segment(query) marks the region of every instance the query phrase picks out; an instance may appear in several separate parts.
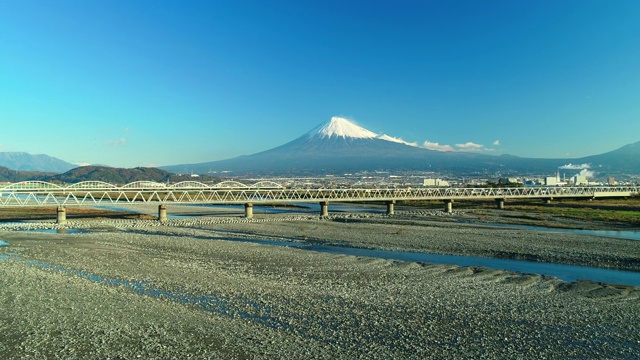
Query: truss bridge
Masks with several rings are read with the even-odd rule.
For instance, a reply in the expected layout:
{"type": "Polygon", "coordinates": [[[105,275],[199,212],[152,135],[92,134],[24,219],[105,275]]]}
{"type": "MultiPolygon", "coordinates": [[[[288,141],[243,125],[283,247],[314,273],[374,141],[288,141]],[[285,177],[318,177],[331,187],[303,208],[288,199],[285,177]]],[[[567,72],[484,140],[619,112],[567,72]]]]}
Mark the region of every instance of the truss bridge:
{"type": "Polygon", "coordinates": [[[124,185],[116,185],[98,181],[89,181],[66,185],[62,185],[38,181],[28,181],[0,185],[0,207],[55,206],[62,208],[66,206],[87,206],[125,204],[133,205],[155,203],[166,209],[166,205],[174,203],[191,204],[245,204],[246,216],[251,217],[250,207],[255,204],[304,203],[321,203],[321,215],[326,215],[328,202],[387,202],[387,213],[393,214],[393,204],[400,200],[442,200],[445,204],[445,211],[451,211],[451,204],[457,200],[495,200],[501,209],[504,205],[504,201],[511,199],[542,199],[548,201],[560,198],[592,198],[637,196],[640,191],[640,186],[587,186],[545,187],[491,188],[431,188],[427,187],[409,188],[342,188],[328,189],[322,188],[286,187],[271,181],[263,181],[249,185],[234,181],[227,181],[212,185],[191,181],[168,184],[144,181],[136,182],[124,185]]]}

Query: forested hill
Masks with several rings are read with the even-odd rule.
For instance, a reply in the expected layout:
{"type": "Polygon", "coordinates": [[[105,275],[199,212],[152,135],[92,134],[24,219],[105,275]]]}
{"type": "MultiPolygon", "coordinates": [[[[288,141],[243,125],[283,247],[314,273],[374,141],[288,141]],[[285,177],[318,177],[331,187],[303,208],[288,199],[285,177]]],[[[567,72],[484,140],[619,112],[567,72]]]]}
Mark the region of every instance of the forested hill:
{"type": "Polygon", "coordinates": [[[0,182],[16,182],[32,180],[39,180],[47,178],[54,175],[54,173],[50,173],[33,171],[18,171],[10,169],[9,168],[0,166],[0,182]]]}
{"type": "Polygon", "coordinates": [[[64,173],[52,176],[45,181],[65,183],[75,183],[83,181],[101,181],[113,184],[121,185],[137,181],[150,181],[163,183],[171,180],[171,173],[157,168],[138,167],[129,169],[125,168],[116,168],[101,166],[83,166],[71,170],[64,173]]]}
{"type": "Polygon", "coordinates": [[[148,181],[162,183],[174,183],[187,180],[206,181],[222,181],[218,179],[208,176],[201,176],[197,178],[193,178],[189,175],[180,175],[171,173],[161,169],[148,167],[126,168],[115,168],[103,166],[83,166],[71,170],[61,174],[26,171],[17,171],[2,167],[0,167],[0,182],[41,181],[63,184],[70,184],[85,181],[101,181],[116,185],[122,185],[133,182],[140,181],[148,181]]]}

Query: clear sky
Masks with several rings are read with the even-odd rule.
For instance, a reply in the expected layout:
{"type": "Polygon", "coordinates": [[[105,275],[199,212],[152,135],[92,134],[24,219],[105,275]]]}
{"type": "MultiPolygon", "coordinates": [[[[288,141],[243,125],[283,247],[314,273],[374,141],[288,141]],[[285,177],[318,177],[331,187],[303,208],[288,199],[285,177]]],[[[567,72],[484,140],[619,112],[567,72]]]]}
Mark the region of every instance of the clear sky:
{"type": "Polygon", "coordinates": [[[350,118],[365,128],[433,148],[444,147],[532,157],[580,157],[609,151],[640,140],[640,0],[513,1],[473,0],[364,1],[302,0],[165,1],[121,0],[0,0],[0,150],[48,154],[76,164],[89,163],[122,167],[170,165],[218,160],[262,151],[286,143],[336,115],[350,118]]]}

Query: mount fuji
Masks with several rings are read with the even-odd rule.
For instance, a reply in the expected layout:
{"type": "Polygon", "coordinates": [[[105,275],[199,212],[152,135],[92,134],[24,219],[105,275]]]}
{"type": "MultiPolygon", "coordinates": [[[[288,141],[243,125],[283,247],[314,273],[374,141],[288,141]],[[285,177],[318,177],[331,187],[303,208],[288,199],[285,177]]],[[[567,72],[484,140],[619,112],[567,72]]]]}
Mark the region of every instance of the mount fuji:
{"type": "MultiPolygon", "coordinates": [[[[201,163],[166,166],[161,168],[171,172],[182,173],[192,173],[229,172],[234,175],[257,176],[305,176],[325,174],[338,174],[362,171],[432,171],[447,172],[461,175],[498,173],[507,174],[530,173],[553,174],[557,168],[569,163],[581,163],[582,159],[539,159],[523,158],[506,155],[498,156],[467,152],[442,152],[419,147],[415,144],[383,134],[378,134],[359,126],[345,118],[334,117],[328,122],[320,125],[289,143],[258,153],[224,160],[201,163]]],[[[640,171],[640,162],[634,166],[640,171]]]]}

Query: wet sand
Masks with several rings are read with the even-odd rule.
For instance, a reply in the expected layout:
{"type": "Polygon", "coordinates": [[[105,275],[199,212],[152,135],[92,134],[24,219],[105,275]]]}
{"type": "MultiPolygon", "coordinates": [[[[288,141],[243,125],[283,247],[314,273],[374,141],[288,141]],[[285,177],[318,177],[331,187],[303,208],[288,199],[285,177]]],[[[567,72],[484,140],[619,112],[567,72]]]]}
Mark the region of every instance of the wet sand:
{"type": "Polygon", "coordinates": [[[0,239],[12,244],[1,248],[0,275],[0,357],[5,358],[327,358],[431,358],[558,358],[636,358],[640,356],[640,291],[636,288],[587,282],[567,283],[548,277],[477,268],[412,263],[328,254],[228,240],[247,238],[313,242],[361,247],[515,258],[533,257],[553,262],[586,264],[635,270],[640,259],[640,242],[636,241],[470,226],[413,214],[395,217],[345,214],[328,220],[306,215],[270,215],[249,221],[236,217],[223,217],[170,220],[168,225],[139,220],[98,220],[69,223],[69,227],[91,227],[94,231],[81,234],[44,234],[0,230],[0,239]]]}

